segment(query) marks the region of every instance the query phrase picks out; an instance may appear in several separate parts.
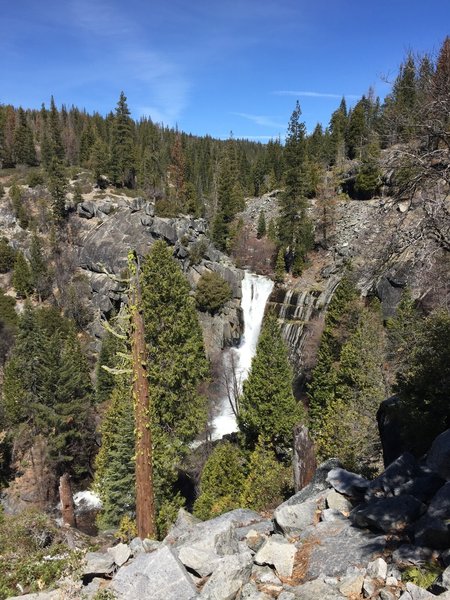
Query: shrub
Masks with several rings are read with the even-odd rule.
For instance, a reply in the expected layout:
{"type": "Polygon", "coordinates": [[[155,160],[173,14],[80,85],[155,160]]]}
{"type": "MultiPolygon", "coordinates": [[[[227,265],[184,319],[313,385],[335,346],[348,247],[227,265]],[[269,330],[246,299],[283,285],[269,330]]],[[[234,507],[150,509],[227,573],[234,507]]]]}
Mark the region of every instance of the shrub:
{"type": "Polygon", "coordinates": [[[28,175],[26,181],[27,185],[32,188],[34,188],[45,183],[45,178],[42,172],[40,171],[31,171],[28,175]]]}
{"type": "Polygon", "coordinates": [[[200,310],[206,312],[213,314],[217,313],[232,296],[232,291],[230,286],[217,272],[207,272],[202,275],[198,282],[195,296],[197,305],[200,310]]]}
{"type": "Polygon", "coordinates": [[[194,514],[204,520],[217,516],[228,511],[239,507],[241,490],[244,482],[244,475],[245,461],[242,453],[235,445],[225,442],[217,445],[207,461],[202,473],[200,487],[200,494],[194,505],[194,514]]]}
{"type": "Polygon", "coordinates": [[[241,505],[256,511],[269,510],[273,509],[281,503],[292,491],[293,486],[292,475],[292,469],[279,462],[271,445],[264,442],[261,438],[250,457],[249,472],[244,484],[241,496],[241,505]]]}
{"type": "Polygon", "coordinates": [[[0,273],[5,273],[9,271],[13,268],[16,254],[14,250],[8,243],[8,240],[4,237],[0,237],[0,273]]]}
{"type": "Polygon", "coordinates": [[[0,546],[2,550],[0,557],[0,599],[3,600],[10,596],[15,596],[19,585],[27,592],[37,592],[54,584],[63,576],[72,573],[79,567],[81,560],[81,551],[69,551],[58,537],[59,531],[46,515],[37,511],[28,511],[17,515],[4,515],[0,521],[0,546]]]}

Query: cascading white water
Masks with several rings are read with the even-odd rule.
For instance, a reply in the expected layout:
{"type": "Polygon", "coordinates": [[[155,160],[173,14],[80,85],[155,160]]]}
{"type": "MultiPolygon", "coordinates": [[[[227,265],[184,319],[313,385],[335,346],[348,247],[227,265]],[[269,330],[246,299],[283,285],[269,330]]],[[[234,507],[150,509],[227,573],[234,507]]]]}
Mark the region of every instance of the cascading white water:
{"type": "MultiPolygon", "coordinates": [[[[247,377],[250,370],[252,360],[255,354],[266,304],[274,285],[273,281],[266,277],[246,272],[242,284],[242,299],[241,303],[243,314],[244,330],[242,339],[239,347],[228,350],[224,355],[224,372],[229,384],[233,382],[234,377],[239,393],[243,383],[247,377]]],[[[237,430],[236,418],[230,404],[229,395],[230,391],[224,381],[222,394],[218,405],[218,412],[212,421],[213,430],[212,435],[213,440],[219,439],[224,435],[237,430]]]]}

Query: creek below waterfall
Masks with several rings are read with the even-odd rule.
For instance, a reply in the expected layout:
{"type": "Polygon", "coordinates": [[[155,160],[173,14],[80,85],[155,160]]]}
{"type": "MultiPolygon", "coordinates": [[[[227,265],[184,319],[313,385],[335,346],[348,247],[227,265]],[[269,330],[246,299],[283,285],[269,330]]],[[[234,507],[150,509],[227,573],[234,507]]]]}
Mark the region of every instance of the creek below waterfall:
{"type": "Polygon", "coordinates": [[[266,277],[246,272],[242,284],[242,297],[241,304],[243,315],[244,330],[239,346],[227,349],[223,354],[222,361],[222,380],[220,384],[221,392],[217,401],[211,423],[212,434],[211,439],[216,440],[227,434],[237,431],[236,415],[230,403],[235,401],[236,397],[242,390],[243,383],[248,376],[255,353],[263,319],[266,305],[274,285],[273,281],[266,277]]]}

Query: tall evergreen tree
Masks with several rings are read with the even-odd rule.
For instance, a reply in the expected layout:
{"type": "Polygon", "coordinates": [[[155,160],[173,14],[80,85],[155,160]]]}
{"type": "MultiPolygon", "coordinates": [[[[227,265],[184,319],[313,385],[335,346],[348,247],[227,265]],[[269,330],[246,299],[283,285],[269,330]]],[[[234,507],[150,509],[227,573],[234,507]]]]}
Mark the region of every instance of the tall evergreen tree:
{"type": "Polygon", "coordinates": [[[306,125],[300,121],[301,111],[298,100],[289,123],[285,146],[285,190],[281,198],[281,208],[278,226],[280,239],[285,249],[287,258],[286,263],[295,276],[300,274],[305,263],[307,253],[312,247],[313,241],[312,226],[307,214],[307,204],[306,195],[308,190],[306,144],[306,125]]]}
{"type": "Polygon", "coordinates": [[[173,258],[170,250],[163,241],[158,241],[153,244],[150,253],[143,264],[141,280],[146,340],[148,348],[148,371],[151,397],[153,401],[154,423],[173,438],[186,443],[192,441],[205,423],[206,413],[206,399],[199,392],[199,387],[208,374],[208,364],[204,353],[203,340],[188,282],[173,258]]]}
{"type": "Polygon", "coordinates": [[[110,166],[111,176],[114,184],[123,187],[128,187],[133,188],[135,184],[135,175],[136,171],[133,132],[133,122],[130,117],[130,113],[125,94],[121,92],[114,117],[111,141],[111,162],[110,166]]]}
{"type": "Polygon", "coordinates": [[[123,517],[127,516],[131,518],[135,518],[135,492],[134,429],[133,406],[130,377],[126,375],[118,375],[116,379],[116,384],[111,394],[108,408],[101,426],[102,443],[96,459],[96,468],[94,484],[102,500],[102,510],[98,518],[98,523],[101,528],[117,527],[123,517]]]}
{"type": "Polygon", "coordinates": [[[16,255],[13,272],[12,283],[18,297],[25,298],[31,295],[33,288],[32,273],[29,264],[20,250],[16,255]]]}
{"type": "Polygon", "coordinates": [[[301,405],[294,398],[292,390],[293,373],[288,360],[287,349],[282,338],[277,318],[274,314],[269,313],[264,320],[255,356],[253,360],[248,378],[243,385],[243,390],[239,403],[240,408],[238,416],[239,429],[244,433],[246,446],[253,450],[260,436],[285,452],[292,444],[294,426],[304,418],[304,412],[301,405]]]}
{"type": "Polygon", "coordinates": [[[14,137],[14,154],[16,163],[31,166],[35,166],[37,163],[36,153],[34,145],[33,135],[32,131],[28,125],[27,122],[25,111],[20,107],[18,111],[18,123],[15,130],[14,137]]]}

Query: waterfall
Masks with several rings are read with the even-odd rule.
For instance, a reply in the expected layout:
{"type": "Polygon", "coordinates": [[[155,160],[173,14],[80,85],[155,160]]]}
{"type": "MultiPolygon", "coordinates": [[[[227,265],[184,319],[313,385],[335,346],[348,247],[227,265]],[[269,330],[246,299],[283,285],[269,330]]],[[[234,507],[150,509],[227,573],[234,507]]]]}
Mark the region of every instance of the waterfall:
{"type": "Polygon", "coordinates": [[[224,353],[223,360],[223,371],[225,380],[221,387],[223,391],[218,402],[218,412],[212,419],[213,430],[212,435],[213,440],[219,439],[224,435],[237,430],[236,418],[231,407],[229,399],[229,391],[227,391],[227,381],[229,386],[233,384],[233,370],[235,374],[235,385],[238,391],[242,391],[242,385],[249,373],[252,360],[255,354],[266,304],[273,288],[273,281],[266,277],[246,272],[242,284],[242,299],[241,303],[243,315],[244,330],[240,345],[236,348],[231,348],[224,353]]]}

